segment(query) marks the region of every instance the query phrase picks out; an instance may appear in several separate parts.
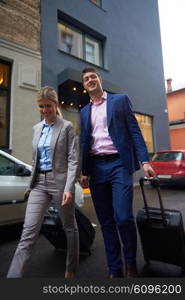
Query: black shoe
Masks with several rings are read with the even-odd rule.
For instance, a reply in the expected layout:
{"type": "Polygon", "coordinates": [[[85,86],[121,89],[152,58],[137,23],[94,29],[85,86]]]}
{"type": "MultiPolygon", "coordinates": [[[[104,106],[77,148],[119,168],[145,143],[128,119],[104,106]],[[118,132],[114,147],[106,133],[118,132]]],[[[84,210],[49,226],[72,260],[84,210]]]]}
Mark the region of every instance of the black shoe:
{"type": "Polygon", "coordinates": [[[123,278],[124,276],[123,275],[123,271],[121,270],[116,271],[118,272],[113,273],[109,273],[107,277],[108,278],[112,278],[110,279],[115,278],[123,278]]]}
{"type": "Polygon", "coordinates": [[[138,273],[136,264],[128,264],[128,262],[125,266],[125,275],[127,278],[138,277],[138,273]]]}

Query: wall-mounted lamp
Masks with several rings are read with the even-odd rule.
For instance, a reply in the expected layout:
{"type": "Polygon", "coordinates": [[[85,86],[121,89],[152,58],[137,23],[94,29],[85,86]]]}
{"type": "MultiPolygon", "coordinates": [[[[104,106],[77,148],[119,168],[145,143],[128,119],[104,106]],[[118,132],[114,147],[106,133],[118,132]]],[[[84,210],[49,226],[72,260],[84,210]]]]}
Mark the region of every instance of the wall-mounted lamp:
{"type": "Polygon", "coordinates": [[[3,76],[1,76],[0,79],[0,86],[2,84],[4,80],[3,76]]]}

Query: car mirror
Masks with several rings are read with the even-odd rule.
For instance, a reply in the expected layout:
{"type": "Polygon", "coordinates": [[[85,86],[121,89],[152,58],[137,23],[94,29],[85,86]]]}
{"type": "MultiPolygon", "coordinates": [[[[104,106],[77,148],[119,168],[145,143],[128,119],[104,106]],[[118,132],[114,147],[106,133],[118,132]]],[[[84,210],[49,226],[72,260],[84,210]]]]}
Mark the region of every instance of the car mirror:
{"type": "Polygon", "coordinates": [[[16,170],[15,175],[18,176],[30,176],[31,175],[31,171],[27,169],[24,165],[20,164],[16,166],[16,170]]]}

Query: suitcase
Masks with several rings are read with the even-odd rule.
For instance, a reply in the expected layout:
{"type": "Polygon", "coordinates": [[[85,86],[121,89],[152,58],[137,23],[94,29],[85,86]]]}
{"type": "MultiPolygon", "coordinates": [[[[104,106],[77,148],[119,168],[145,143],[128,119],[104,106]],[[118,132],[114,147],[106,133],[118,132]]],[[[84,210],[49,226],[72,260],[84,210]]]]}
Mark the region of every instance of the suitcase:
{"type": "Polygon", "coordinates": [[[144,208],[138,211],[136,218],[136,222],[141,241],[142,248],[145,261],[148,262],[151,260],[163,262],[170,264],[179,266],[185,269],[185,236],[184,232],[182,215],[180,211],[176,210],[168,209],[164,209],[160,189],[160,182],[158,178],[151,178],[141,177],[140,180],[140,185],[144,202],[144,208]],[[160,204],[160,208],[148,207],[144,185],[144,181],[151,181],[152,179],[152,184],[155,188],[157,192],[160,204]]]}
{"type": "MultiPolygon", "coordinates": [[[[56,249],[61,249],[66,250],[67,248],[67,242],[65,232],[64,233],[62,222],[58,213],[58,210],[52,206],[50,206],[45,215],[41,229],[41,233],[45,236],[56,249]]],[[[91,247],[93,243],[95,236],[95,230],[87,216],[85,216],[83,212],[77,207],[75,207],[75,215],[78,226],[79,232],[79,243],[80,253],[83,254],[90,255],[91,253],[91,247]]]]}

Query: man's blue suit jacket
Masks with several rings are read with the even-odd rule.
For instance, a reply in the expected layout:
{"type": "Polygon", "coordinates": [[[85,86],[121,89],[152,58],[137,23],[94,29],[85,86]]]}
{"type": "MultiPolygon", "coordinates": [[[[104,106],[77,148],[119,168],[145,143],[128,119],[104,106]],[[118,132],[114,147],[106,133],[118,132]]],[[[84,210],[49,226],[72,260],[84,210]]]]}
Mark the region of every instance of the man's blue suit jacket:
{"type": "MultiPolygon", "coordinates": [[[[114,144],[117,149],[121,159],[124,167],[128,170],[129,173],[132,173],[140,168],[139,162],[149,161],[148,152],[142,135],[136,119],[132,110],[132,106],[130,101],[128,95],[120,94],[111,94],[107,93],[107,121],[108,131],[111,138],[114,144]]],[[[81,164],[82,174],[88,176],[91,172],[91,158],[90,154],[91,138],[91,121],[90,117],[91,109],[91,103],[88,103],[81,111],[81,164]]]]}

